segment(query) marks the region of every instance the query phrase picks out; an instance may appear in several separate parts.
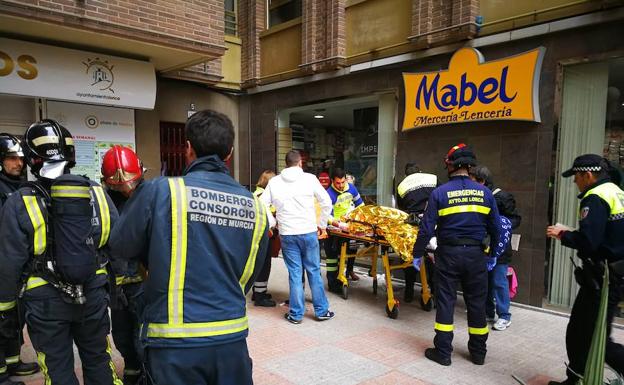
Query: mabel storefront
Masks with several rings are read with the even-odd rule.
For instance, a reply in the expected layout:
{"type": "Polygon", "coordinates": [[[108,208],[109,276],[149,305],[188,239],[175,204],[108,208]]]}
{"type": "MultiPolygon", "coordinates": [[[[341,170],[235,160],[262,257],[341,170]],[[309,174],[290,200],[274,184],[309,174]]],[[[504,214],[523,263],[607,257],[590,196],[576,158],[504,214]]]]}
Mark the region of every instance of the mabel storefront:
{"type": "MultiPolygon", "coordinates": [[[[355,123],[356,110],[376,108],[376,201],[385,204],[392,204],[390,193],[403,178],[405,162],[416,162],[425,171],[437,174],[441,181],[447,180],[443,159],[449,148],[461,142],[473,145],[480,163],[492,170],[496,185],[514,194],[522,219],[519,249],[514,255],[512,264],[518,274],[519,288],[515,301],[536,306],[569,307],[576,291],[570,259],[574,252],[546,242],[545,229],[548,224],[559,222],[576,228],[578,202],[576,188],[571,180],[561,178],[560,174],[578,154],[589,152],[603,154],[616,163],[624,164],[624,53],[614,37],[624,34],[624,25],[606,23],[589,28],[511,39],[475,39],[464,44],[465,48],[451,48],[414,59],[374,68],[371,64],[351,67],[346,75],[284,88],[272,87],[244,97],[241,106],[241,125],[249,118],[251,159],[249,180],[252,184],[263,169],[279,167],[282,153],[297,140],[285,134],[295,124],[303,122],[313,125],[313,114],[331,119],[335,105],[355,123]],[[296,115],[309,112],[309,117],[296,115]]],[[[347,124],[334,121],[333,127],[347,126],[344,143],[348,142],[349,130],[367,130],[368,125],[347,124]]],[[[333,132],[329,125],[321,136],[311,140],[317,146],[323,146],[333,132]]],[[[349,146],[329,147],[319,159],[332,152],[339,158],[349,146]]]]}
{"type": "Polygon", "coordinates": [[[135,130],[135,109],[153,109],[156,93],[156,80],[154,68],[151,63],[95,53],[69,49],[4,38],[0,38],[0,130],[22,136],[27,127],[35,121],[46,118],[55,119],[68,128],[74,136],[77,153],[75,172],[86,175],[95,180],[99,180],[100,159],[111,144],[121,144],[136,149],[135,130]]]}

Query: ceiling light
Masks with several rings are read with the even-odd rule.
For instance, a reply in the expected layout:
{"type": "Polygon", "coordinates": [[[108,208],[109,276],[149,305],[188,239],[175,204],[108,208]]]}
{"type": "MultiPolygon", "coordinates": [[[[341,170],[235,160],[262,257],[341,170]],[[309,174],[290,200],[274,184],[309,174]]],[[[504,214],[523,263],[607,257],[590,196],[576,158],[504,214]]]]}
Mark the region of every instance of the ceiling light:
{"type": "Polygon", "coordinates": [[[324,115],[318,114],[314,115],[314,118],[317,119],[323,119],[324,117],[324,115]]]}
{"type": "Polygon", "coordinates": [[[315,113],[313,117],[316,119],[323,119],[324,117],[324,115],[322,113],[326,110],[324,109],[315,109],[314,112],[315,113]]]}

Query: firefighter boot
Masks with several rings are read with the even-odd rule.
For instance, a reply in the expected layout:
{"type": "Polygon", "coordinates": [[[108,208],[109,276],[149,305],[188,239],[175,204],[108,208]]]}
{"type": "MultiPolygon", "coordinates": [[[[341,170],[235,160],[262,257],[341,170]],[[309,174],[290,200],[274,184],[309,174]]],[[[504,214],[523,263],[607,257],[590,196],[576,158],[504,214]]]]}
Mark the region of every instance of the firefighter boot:
{"type": "Polygon", "coordinates": [[[436,348],[429,348],[425,350],[425,354],[426,358],[444,366],[449,366],[451,365],[451,361],[450,357],[443,357],[436,348]]]}
{"type": "Polygon", "coordinates": [[[30,363],[25,363],[20,360],[16,364],[8,366],[8,371],[11,376],[24,376],[31,375],[35,373],[39,372],[40,369],[38,364],[34,362],[30,363]]]}
{"type": "Polygon", "coordinates": [[[276,302],[266,293],[255,293],[255,297],[254,304],[255,306],[268,307],[274,307],[276,306],[276,302]]]}

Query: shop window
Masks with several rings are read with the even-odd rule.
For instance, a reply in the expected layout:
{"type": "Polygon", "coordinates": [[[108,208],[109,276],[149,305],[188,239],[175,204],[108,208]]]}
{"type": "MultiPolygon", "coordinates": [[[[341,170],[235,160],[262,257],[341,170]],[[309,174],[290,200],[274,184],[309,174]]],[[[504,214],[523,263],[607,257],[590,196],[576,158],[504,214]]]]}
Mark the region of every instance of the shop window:
{"type": "Polygon", "coordinates": [[[161,162],[161,175],[166,176],[181,176],[185,168],[185,146],[186,140],[184,128],[184,124],[180,123],[164,122],[160,122],[160,140],[161,162]]]}
{"type": "Polygon", "coordinates": [[[268,0],[268,28],[272,27],[297,18],[302,16],[302,0],[268,0]]]}
{"type": "Polygon", "coordinates": [[[228,35],[237,36],[237,0],[225,0],[224,23],[225,21],[225,34],[228,35]]]}
{"type": "MultiPolygon", "coordinates": [[[[624,167],[624,57],[608,61],[566,66],[563,72],[562,108],[557,151],[557,171],[555,175],[554,210],[553,223],[560,223],[575,228],[578,221],[578,192],[571,179],[563,179],[559,174],[571,165],[576,156],[586,153],[602,154],[615,165],[624,167]]],[[[560,242],[553,242],[552,247],[552,256],[549,267],[551,280],[549,291],[549,299],[552,304],[570,306],[578,288],[573,278],[573,266],[571,259],[577,254],[574,250],[563,246],[560,242]]]]}

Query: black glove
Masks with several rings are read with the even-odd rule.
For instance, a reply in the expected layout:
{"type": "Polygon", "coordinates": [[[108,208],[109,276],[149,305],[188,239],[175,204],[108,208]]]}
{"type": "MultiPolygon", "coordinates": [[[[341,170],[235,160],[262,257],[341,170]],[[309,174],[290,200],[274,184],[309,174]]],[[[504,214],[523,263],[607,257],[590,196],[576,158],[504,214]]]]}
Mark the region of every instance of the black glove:
{"type": "Polygon", "coordinates": [[[0,337],[7,339],[11,339],[19,337],[19,325],[18,318],[17,307],[10,310],[0,312],[0,337]]]}
{"type": "Polygon", "coordinates": [[[122,310],[128,307],[128,301],[124,291],[122,285],[115,285],[111,291],[111,301],[110,305],[111,309],[118,310],[122,310]]]}

